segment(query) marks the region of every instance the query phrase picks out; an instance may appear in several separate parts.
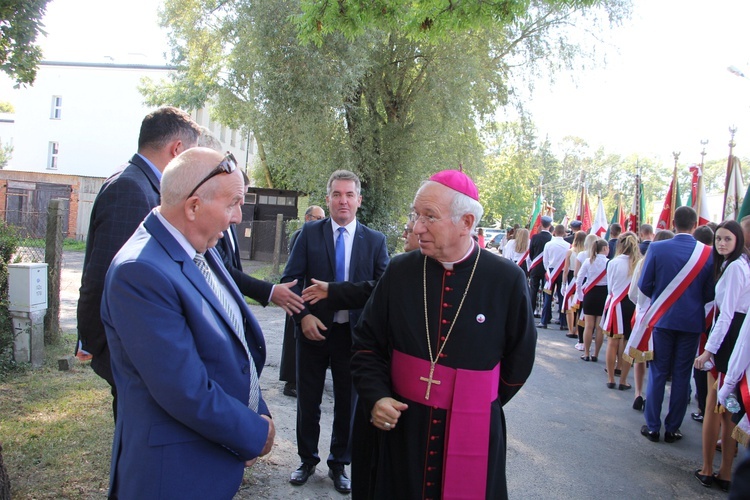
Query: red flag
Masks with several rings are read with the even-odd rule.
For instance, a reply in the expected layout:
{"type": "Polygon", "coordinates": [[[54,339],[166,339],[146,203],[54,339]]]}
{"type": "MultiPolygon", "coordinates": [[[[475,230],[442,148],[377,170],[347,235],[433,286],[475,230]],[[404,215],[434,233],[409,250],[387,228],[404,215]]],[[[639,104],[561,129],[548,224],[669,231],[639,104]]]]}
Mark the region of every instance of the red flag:
{"type": "Polygon", "coordinates": [[[530,219],[530,236],[532,236],[540,231],[541,225],[542,208],[543,202],[542,195],[540,194],[536,202],[532,215],[530,219]]]}
{"type": "Polygon", "coordinates": [[[625,230],[633,232],[637,234],[640,225],[643,212],[643,205],[644,205],[642,188],[640,176],[636,174],[635,185],[635,194],[630,213],[626,221],[625,230]]]}
{"type": "Polygon", "coordinates": [[[626,217],[625,216],[622,204],[622,199],[621,194],[618,201],[618,218],[617,222],[619,223],[621,230],[625,230],[626,217]]]}
{"type": "Polygon", "coordinates": [[[582,208],[580,216],[580,219],[582,223],[581,231],[587,232],[591,229],[593,220],[587,191],[584,186],[582,189],[582,208]]]}
{"type": "Polygon", "coordinates": [[[674,212],[680,202],[679,197],[679,186],[677,180],[677,166],[675,165],[671,182],[664,202],[663,209],[658,220],[656,229],[658,230],[671,229],[674,216],[674,212]]]}

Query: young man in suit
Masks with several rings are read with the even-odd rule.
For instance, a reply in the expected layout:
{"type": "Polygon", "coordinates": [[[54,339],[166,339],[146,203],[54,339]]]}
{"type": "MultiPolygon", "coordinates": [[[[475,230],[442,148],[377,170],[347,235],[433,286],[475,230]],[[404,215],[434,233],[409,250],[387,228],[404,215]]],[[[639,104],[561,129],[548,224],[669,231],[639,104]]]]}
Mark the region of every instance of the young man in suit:
{"type": "Polygon", "coordinates": [[[244,201],[244,182],[234,162],[207,148],[194,148],[176,157],[163,172],[161,205],[150,213],[117,254],[107,274],[102,301],[102,317],[108,341],[114,378],[118,388],[119,412],[114,435],[110,483],[110,498],[232,498],[240,487],[245,467],[270,451],[276,432],[258,383],[266,355],[264,339],[259,326],[213,247],[230,224],[241,221],[241,205],[244,201]]]}
{"type": "MultiPolygon", "coordinates": [[[[529,245],[529,258],[532,264],[529,270],[531,302],[536,316],[541,316],[541,309],[537,315],[538,303],[538,295],[540,288],[543,284],[545,274],[545,270],[542,261],[542,256],[545,245],[553,238],[550,231],[552,218],[548,216],[541,216],[541,231],[531,237],[529,245]]],[[[539,326],[546,327],[540,323],[539,326]]]]}
{"type": "Polygon", "coordinates": [[[673,222],[676,233],[675,237],[669,240],[651,243],[647,252],[638,286],[642,293],[651,298],[651,303],[644,315],[644,321],[653,326],[652,335],[654,358],[649,364],[648,401],[644,414],[646,423],[641,429],[641,434],[651,441],[658,442],[662,425],[661,412],[667,377],[671,374],[671,385],[669,409],[664,421],[665,441],[670,443],[682,438],[680,427],[686,412],[689,396],[690,377],[701,333],[705,330],[704,305],[714,299],[714,284],[711,248],[695,240],[692,235],[698,220],[695,210],[686,206],[676,208],[673,222]]]}
{"type": "Polygon", "coordinates": [[[160,175],[171,160],[184,151],[196,145],[200,131],[199,127],[185,112],[173,107],[162,107],[147,115],[142,122],[138,142],[138,151],[126,166],[105,181],[93,204],[88,232],[77,312],[78,334],[82,349],[93,356],[91,365],[94,372],[109,383],[113,397],[113,415],[117,418],[117,393],[110,365],[110,360],[105,333],[100,316],[100,309],[105,275],[114,256],[148,214],[160,201],[160,175]]]}
{"type": "MultiPolygon", "coordinates": [[[[295,485],[303,485],[313,473],[320,460],[318,453],[320,407],[327,369],[330,364],[334,387],[334,418],[330,452],[328,458],[329,474],[337,491],[347,493],[351,491],[351,485],[344,468],[351,462],[351,448],[350,444],[352,412],[356,399],[353,393],[350,368],[351,346],[351,331],[358,319],[361,309],[336,310],[331,307],[329,299],[309,304],[301,313],[293,315],[297,326],[297,434],[298,453],[302,463],[291,475],[290,482],[295,485]]],[[[344,170],[333,172],[328,182],[326,199],[330,217],[323,220],[310,222],[304,225],[293,247],[281,281],[286,282],[297,280],[296,291],[301,294],[302,289],[312,284],[312,279],[327,282],[366,282],[379,279],[388,263],[385,236],[357,222],[356,214],[362,200],[360,180],[354,173],[344,170]]]]}

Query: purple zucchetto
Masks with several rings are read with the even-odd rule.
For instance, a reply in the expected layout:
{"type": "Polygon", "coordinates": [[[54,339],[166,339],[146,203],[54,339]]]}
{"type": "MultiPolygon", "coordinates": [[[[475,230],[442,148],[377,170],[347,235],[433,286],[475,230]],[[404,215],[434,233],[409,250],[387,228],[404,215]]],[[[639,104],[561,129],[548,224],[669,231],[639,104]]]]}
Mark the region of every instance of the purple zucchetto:
{"type": "Polygon", "coordinates": [[[429,179],[429,181],[437,182],[447,187],[463,194],[477,201],[479,201],[478,189],[472,180],[464,172],[457,170],[444,170],[432,175],[429,179]]]}

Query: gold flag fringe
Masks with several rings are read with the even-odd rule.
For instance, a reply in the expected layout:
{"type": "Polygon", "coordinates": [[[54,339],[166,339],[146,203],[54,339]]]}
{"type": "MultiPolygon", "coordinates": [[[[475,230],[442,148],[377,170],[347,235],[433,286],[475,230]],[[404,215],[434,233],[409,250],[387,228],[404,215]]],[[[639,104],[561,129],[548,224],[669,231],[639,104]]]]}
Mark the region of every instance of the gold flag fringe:
{"type": "Polygon", "coordinates": [[[623,359],[631,364],[636,363],[641,363],[653,360],[653,351],[645,351],[643,352],[634,347],[630,347],[629,352],[627,353],[623,353],[623,359]]]}
{"type": "Polygon", "coordinates": [[[750,435],[738,426],[736,426],[733,431],[731,437],[744,446],[747,447],[750,442],[750,435]]]}

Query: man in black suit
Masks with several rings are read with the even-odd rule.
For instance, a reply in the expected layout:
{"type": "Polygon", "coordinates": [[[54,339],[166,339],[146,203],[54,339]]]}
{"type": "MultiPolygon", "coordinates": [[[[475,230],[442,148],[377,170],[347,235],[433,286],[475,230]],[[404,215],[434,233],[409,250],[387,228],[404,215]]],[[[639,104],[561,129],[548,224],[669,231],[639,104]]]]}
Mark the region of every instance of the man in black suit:
{"type": "MultiPolygon", "coordinates": [[[[318,453],[320,407],[327,369],[330,364],[334,388],[334,417],[330,451],[327,461],[335,489],[343,494],[351,491],[351,485],[344,468],[351,462],[351,419],[356,397],[353,391],[350,368],[351,346],[351,330],[358,320],[361,309],[335,310],[328,299],[309,304],[301,313],[293,315],[297,326],[297,442],[301,465],[289,478],[293,485],[303,485],[313,473],[320,460],[318,453]]],[[[382,275],[388,262],[385,236],[357,222],[356,213],[362,199],[360,181],[356,175],[346,170],[338,170],[332,174],[328,182],[326,199],[330,217],[323,220],[310,222],[304,225],[293,247],[281,282],[298,281],[294,288],[299,293],[315,279],[326,282],[347,281],[358,283],[376,280],[382,275]]]]}
{"type": "MultiPolygon", "coordinates": [[[[295,322],[293,316],[287,316],[284,330],[282,348],[281,359],[279,365],[279,380],[285,382],[283,390],[284,395],[292,397],[297,397],[296,381],[296,351],[295,328],[295,322]]],[[[321,207],[316,205],[311,205],[305,210],[304,219],[304,223],[325,219],[325,213],[321,207]]],[[[288,248],[290,253],[302,228],[299,228],[291,235],[288,248]]]]}
{"type": "Polygon", "coordinates": [[[532,304],[536,318],[541,315],[540,309],[537,314],[538,306],[537,302],[539,290],[544,279],[545,271],[542,261],[542,257],[544,246],[553,238],[550,230],[552,218],[548,216],[541,216],[541,228],[540,232],[532,236],[529,245],[529,258],[531,262],[531,266],[529,271],[530,283],[530,289],[532,304]]]}
{"type": "Polygon", "coordinates": [[[200,132],[198,125],[185,112],[173,107],[161,107],[146,116],[141,125],[138,142],[138,151],[126,166],[106,180],[93,204],[87,240],[77,312],[78,333],[81,348],[93,356],[91,363],[93,371],[109,383],[113,397],[113,412],[116,419],[116,389],[110,364],[110,355],[100,314],[105,275],[114,256],[135,231],[150,211],[160,203],[160,185],[161,173],[169,162],[182,152],[195,146],[200,132]]]}

